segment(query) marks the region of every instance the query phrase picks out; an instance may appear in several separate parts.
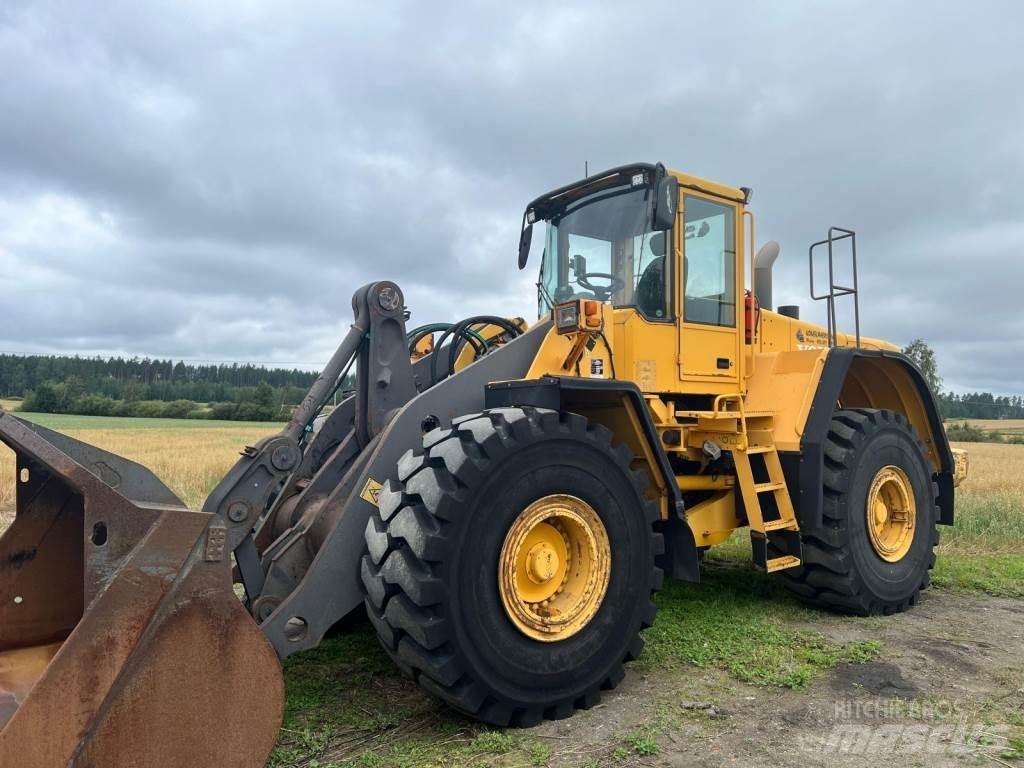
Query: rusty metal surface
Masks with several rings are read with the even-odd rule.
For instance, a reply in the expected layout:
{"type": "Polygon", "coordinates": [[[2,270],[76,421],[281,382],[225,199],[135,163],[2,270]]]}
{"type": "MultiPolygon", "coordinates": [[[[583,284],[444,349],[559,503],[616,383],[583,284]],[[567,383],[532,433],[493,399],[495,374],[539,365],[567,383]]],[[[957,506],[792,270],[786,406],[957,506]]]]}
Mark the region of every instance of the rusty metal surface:
{"type": "Polygon", "coordinates": [[[56,642],[44,645],[12,649],[0,653],[0,729],[12,717],[43,673],[62,643],[56,642]]]}
{"type": "Polygon", "coordinates": [[[187,575],[176,583],[173,596],[165,603],[126,665],[125,673],[96,722],[94,732],[72,765],[79,766],[131,765],[143,768],[196,768],[200,766],[226,766],[248,768],[263,765],[277,738],[283,710],[284,688],[279,662],[274,650],[230,590],[230,571],[225,567],[214,568],[194,555],[189,562],[187,575]],[[138,736],[145,733],[144,754],[140,755],[138,736]]]}
{"type": "Polygon", "coordinates": [[[62,640],[78,622],[83,608],[82,574],[83,570],[83,550],[81,545],[83,518],[82,500],[57,483],[45,486],[23,507],[0,541],[0,649],[31,646],[62,640]]]}
{"type": "MultiPolygon", "coordinates": [[[[277,737],[283,705],[283,681],[275,652],[231,590],[231,559],[224,547],[225,523],[219,516],[188,510],[145,477],[132,477],[132,463],[101,457],[106,468],[116,467],[117,487],[133,490],[143,503],[132,503],[109,484],[113,476],[101,468],[84,466],[49,441],[46,435],[0,412],[0,439],[16,451],[19,471],[17,518],[0,542],[0,765],[24,768],[132,766],[143,768],[213,765],[246,768],[263,764],[277,737]]],[[[86,461],[98,455],[64,444],[86,461]]]]}

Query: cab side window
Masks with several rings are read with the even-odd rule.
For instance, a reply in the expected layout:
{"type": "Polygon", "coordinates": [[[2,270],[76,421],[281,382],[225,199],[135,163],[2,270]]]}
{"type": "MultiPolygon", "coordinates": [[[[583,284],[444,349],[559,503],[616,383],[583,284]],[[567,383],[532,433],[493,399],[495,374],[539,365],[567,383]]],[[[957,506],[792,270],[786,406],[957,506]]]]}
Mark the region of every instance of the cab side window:
{"type": "Polygon", "coordinates": [[[686,194],[684,204],[684,322],[729,327],[736,327],[736,297],[735,274],[736,264],[735,241],[735,209],[731,206],[717,203],[686,194]]]}

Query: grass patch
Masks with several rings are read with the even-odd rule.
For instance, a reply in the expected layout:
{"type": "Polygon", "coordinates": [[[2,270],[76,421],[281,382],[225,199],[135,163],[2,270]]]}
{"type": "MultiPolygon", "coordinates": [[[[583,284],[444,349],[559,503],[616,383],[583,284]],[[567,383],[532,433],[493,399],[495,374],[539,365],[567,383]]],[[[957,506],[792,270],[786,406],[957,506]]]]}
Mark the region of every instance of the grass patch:
{"type": "Polygon", "coordinates": [[[879,651],[879,645],[873,641],[840,645],[830,642],[822,634],[794,628],[794,624],[820,620],[821,614],[803,607],[790,597],[775,580],[763,578],[746,563],[723,559],[719,555],[708,559],[701,584],[668,583],[657,599],[659,613],[656,625],[646,632],[647,647],[637,665],[650,670],[677,667],[688,664],[703,667],[713,666],[726,669],[737,679],[750,684],[790,688],[804,688],[817,672],[843,662],[861,663],[873,659],[879,651]]]}
{"type": "Polygon", "coordinates": [[[478,734],[469,744],[465,750],[471,754],[493,754],[497,755],[506,754],[514,750],[518,745],[518,740],[512,733],[497,731],[489,731],[478,734]]]}
{"type": "Polygon", "coordinates": [[[1007,749],[1002,754],[1002,759],[1020,760],[1024,760],[1024,736],[1009,739],[1007,749]]]}
{"type": "Polygon", "coordinates": [[[982,592],[995,596],[1017,598],[1024,598],[1024,554],[966,554],[950,552],[939,555],[933,575],[933,582],[938,587],[982,592]]]}
{"type": "Polygon", "coordinates": [[[1024,598],[1024,471],[1024,445],[969,445],[970,471],[967,479],[957,491],[955,526],[940,526],[941,539],[933,581],[940,588],[975,591],[1003,597],[1024,598]]]}
{"type": "Polygon", "coordinates": [[[632,734],[624,740],[625,747],[631,752],[637,755],[644,756],[649,756],[656,755],[660,750],[659,744],[652,736],[645,734],[632,734]]]}
{"type": "Polygon", "coordinates": [[[955,525],[951,527],[940,526],[941,551],[957,554],[1024,553],[1024,493],[1017,495],[1006,493],[979,495],[965,491],[956,499],[955,525]]]}

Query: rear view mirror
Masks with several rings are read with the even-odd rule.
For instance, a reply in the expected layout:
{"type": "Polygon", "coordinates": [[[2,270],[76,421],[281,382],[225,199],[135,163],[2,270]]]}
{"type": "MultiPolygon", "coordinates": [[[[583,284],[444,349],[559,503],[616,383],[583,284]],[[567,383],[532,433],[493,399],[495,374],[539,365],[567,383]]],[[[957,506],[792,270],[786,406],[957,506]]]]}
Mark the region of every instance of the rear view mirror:
{"type": "Polygon", "coordinates": [[[658,182],[656,190],[656,197],[653,216],[653,230],[657,231],[668,230],[674,225],[678,204],[678,182],[673,176],[665,176],[658,182]]]}
{"type": "Polygon", "coordinates": [[[526,225],[522,231],[519,246],[518,265],[520,270],[524,269],[527,264],[532,242],[532,223],[526,225]]]}

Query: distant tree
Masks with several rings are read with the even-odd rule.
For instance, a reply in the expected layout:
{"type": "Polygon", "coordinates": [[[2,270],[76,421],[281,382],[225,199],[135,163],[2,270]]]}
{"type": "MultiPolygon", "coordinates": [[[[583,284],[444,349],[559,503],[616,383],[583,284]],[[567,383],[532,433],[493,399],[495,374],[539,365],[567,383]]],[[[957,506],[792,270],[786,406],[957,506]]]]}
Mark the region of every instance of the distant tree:
{"type": "Polygon", "coordinates": [[[27,392],[21,409],[28,412],[47,413],[57,413],[61,411],[64,397],[63,385],[58,385],[52,382],[42,382],[35,390],[27,392]]]}
{"type": "Polygon", "coordinates": [[[937,396],[942,393],[942,380],[939,375],[936,357],[934,352],[923,339],[914,339],[902,350],[921,370],[932,392],[937,396]]]}
{"type": "Polygon", "coordinates": [[[136,381],[130,381],[125,386],[123,392],[123,399],[128,402],[135,402],[143,399],[144,389],[143,385],[136,381]]]}
{"type": "Polygon", "coordinates": [[[28,379],[24,365],[20,362],[13,366],[9,386],[9,393],[18,396],[23,396],[28,388],[28,379]]]}
{"type": "Polygon", "coordinates": [[[274,389],[267,382],[263,381],[257,387],[253,394],[252,401],[265,410],[272,413],[276,408],[276,394],[274,389]]]}

